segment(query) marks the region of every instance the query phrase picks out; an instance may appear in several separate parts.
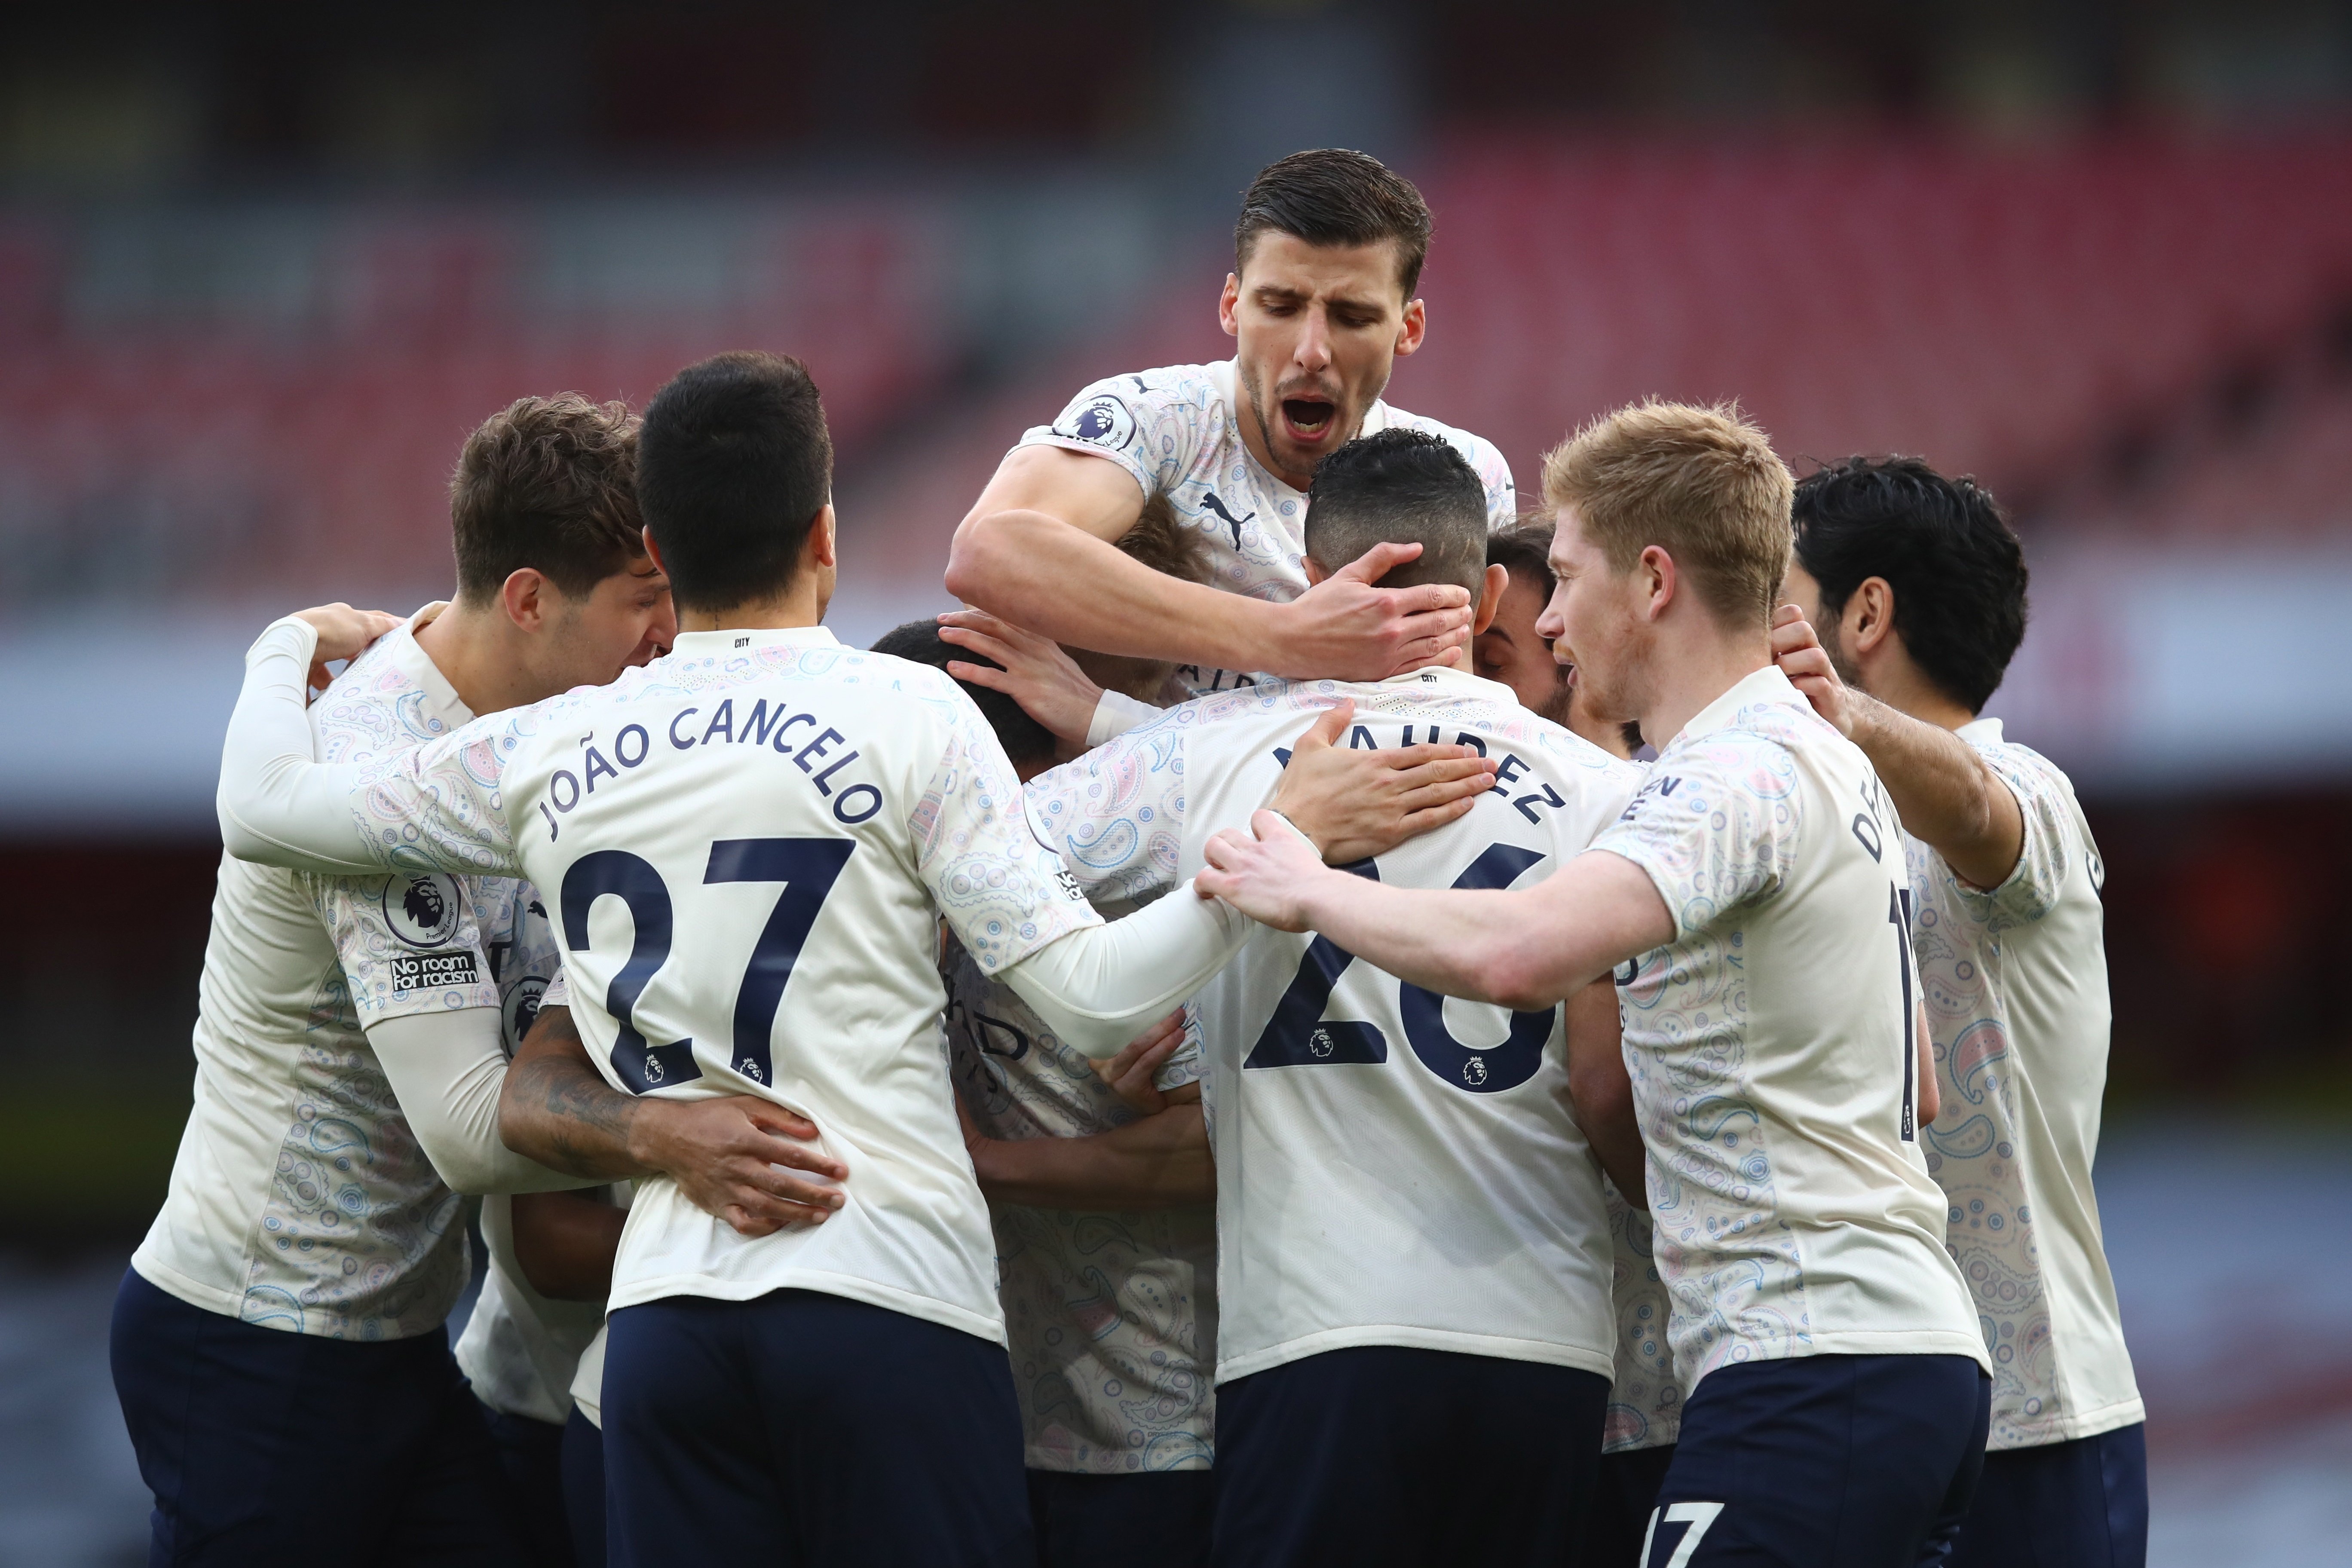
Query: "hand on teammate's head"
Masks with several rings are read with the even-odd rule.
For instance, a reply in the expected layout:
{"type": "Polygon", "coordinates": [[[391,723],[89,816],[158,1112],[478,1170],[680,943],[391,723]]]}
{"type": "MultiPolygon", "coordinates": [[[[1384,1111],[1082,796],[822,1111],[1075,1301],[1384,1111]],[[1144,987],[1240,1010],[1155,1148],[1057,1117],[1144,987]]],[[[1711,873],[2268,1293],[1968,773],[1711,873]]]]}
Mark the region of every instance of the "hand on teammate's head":
{"type": "Polygon", "coordinates": [[[944,667],[953,679],[1004,693],[1053,734],[1067,756],[1086,750],[1087,740],[1102,691],[1057,643],[976,609],[939,615],[940,639],[994,661],[994,665],[958,660],[944,667]]]}
{"type": "Polygon", "coordinates": [[[1285,627],[1272,673],[1305,679],[1331,679],[1373,681],[1434,664],[1460,662],[1469,644],[1475,610],[1468,592],[1456,584],[1425,584],[1398,590],[1373,585],[1391,568],[1420,555],[1420,543],[1382,543],[1326,577],[1281,609],[1285,627]]]}
{"type": "Polygon", "coordinates": [[[1804,695],[1818,715],[1851,739],[1854,721],[1855,693],[1842,680],[1825,647],[1798,605],[1783,605],[1775,614],[1770,631],[1770,643],[1776,663],[1796,689],[1804,695]]]}

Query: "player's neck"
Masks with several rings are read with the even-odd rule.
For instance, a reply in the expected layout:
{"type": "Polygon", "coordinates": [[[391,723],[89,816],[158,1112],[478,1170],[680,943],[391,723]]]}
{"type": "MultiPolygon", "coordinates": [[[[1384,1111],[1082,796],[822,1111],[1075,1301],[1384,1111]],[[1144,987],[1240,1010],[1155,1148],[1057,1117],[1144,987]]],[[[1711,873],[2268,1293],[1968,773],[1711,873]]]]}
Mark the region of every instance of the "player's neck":
{"type": "Polygon", "coordinates": [[[1921,722],[1955,731],[1978,716],[1930,682],[1907,658],[1890,658],[1883,655],[1865,663],[1859,672],[1861,689],[1874,699],[1921,722]]]}
{"type": "Polygon", "coordinates": [[[1727,633],[1702,616],[1662,638],[1656,648],[1652,700],[1638,717],[1643,734],[1662,749],[1696,715],[1744,679],[1772,663],[1769,645],[1762,630],[1743,634],[1727,633]]]}
{"type": "Polygon", "coordinates": [[[683,633],[713,631],[792,629],[820,626],[829,599],[829,593],[820,593],[815,584],[804,584],[779,597],[734,605],[722,610],[680,608],[677,614],[678,630],[683,633]]]}
{"type": "Polygon", "coordinates": [[[478,718],[553,695],[533,673],[533,665],[520,632],[497,605],[471,605],[460,597],[415,633],[417,645],[448,682],[465,709],[478,718]]]}

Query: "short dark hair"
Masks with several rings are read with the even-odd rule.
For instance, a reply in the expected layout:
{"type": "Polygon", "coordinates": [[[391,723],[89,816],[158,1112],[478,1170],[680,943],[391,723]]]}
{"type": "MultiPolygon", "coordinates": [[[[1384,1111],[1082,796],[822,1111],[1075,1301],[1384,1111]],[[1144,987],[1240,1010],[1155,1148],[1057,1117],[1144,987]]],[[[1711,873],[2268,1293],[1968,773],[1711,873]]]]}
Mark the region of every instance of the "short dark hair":
{"type": "Polygon", "coordinates": [[[640,510],[658,548],[678,609],[718,611],[782,594],[791,586],[811,527],[831,496],[832,448],[818,390],[800,360],[782,354],[734,351],[687,367],[657,392],[643,416],[637,480],[640,510]]]}
{"type": "Polygon", "coordinates": [[[466,440],[449,483],[458,595],[473,603],[494,599],[513,572],[528,567],[542,573],[566,595],[580,597],[645,553],[637,498],[638,421],[621,402],[596,405],[574,392],[520,399],[483,422],[466,440]]]}
{"type": "Polygon", "coordinates": [[[1487,540],[1486,564],[1504,566],[1514,580],[1524,584],[1549,598],[1558,583],[1549,563],[1549,554],[1555,535],[1555,524],[1549,521],[1530,519],[1492,532],[1487,540]]]}
{"type": "Polygon", "coordinates": [[[1356,247],[1393,240],[1397,247],[1400,279],[1405,300],[1413,298],[1434,226],[1430,209],[1417,187],[1366,153],[1342,149],[1322,149],[1296,153],[1265,167],[1244,192],[1234,232],[1236,274],[1244,270],[1258,237],[1276,230],[1318,247],[1356,247]]]}
{"type": "Polygon", "coordinates": [[[1992,493],[1969,477],[1948,479],[1919,458],[1855,458],[1822,468],[1796,485],[1793,510],[1796,559],[1821,585],[1821,616],[1832,627],[1853,592],[1869,577],[1884,578],[1895,593],[1894,626],[1910,657],[1932,682],[1973,712],[1980,710],[2000,682],[2026,630],[2028,572],[2019,540],[1992,493]]]}
{"type": "Polygon", "coordinates": [[[1391,570],[1381,581],[1383,586],[1411,586],[1425,583],[1459,584],[1477,597],[1486,566],[1487,508],[1484,484],[1463,455],[1444,437],[1409,428],[1393,427],[1346,443],[1319,464],[1310,487],[1305,530],[1306,552],[1328,570],[1337,571],[1381,542],[1421,542],[1422,555],[1391,570]]]}
{"type": "MultiPolygon", "coordinates": [[[[1009,759],[1018,765],[1054,759],[1056,738],[1008,695],[986,687],[958,680],[958,687],[972,699],[1003,746],[1009,759]]],[[[961,661],[992,668],[1002,668],[995,661],[977,652],[944,642],[936,620],[925,619],[905,623],[887,633],[874,644],[871,650],[944,670],[950,661],[961,661]]]]}

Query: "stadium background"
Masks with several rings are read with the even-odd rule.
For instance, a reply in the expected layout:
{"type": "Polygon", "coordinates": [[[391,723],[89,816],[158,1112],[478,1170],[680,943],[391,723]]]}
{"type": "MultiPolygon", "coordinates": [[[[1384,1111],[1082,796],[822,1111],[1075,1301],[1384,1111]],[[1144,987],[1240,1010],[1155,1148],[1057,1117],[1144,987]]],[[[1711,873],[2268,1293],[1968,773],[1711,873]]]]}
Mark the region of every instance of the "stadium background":
{"type": "Polygon", "coordinates": [[[2152,1423],[2159,1563],[2321,1562],[2352,1520],[2352,1276],[2337,1240],[2351,1194],[2352,1026],[2339,1005],[2352,861],[2352,4],[1696,0],[1654,5],[1243,3],[1160,7],[873,0],[858,5],[425,4],[366,11],[216,2],[12,9],[0,79],[0,1564],[136,1562],[143,1509],[103,1370],[104,1310],[123,1257],[154,1209],[188,1100],[188,1038],[217,847],[209,797],[242,645],[273,614],[327,597],[406,609],[447,589],[446,472],[466,430],[515,395],[567,387],[639,403],[679,364],[730,345],[797,352],[824,387],[838,447],[845,586],[831,620],[852,641],[936,607],[951,530],[1004,447],[1095,375],[1224,354],[1213,313],[1235,192],[1267,158],[1308,144],[1364,147],[1415,177],[1436,210],[1427,350],[1399,366],[1395,400],[1496,438],[1525,482],[1570,425],[1641,394],[1742,400],[1794,462],[1898,449],[1984,478],[2011,505],[2035,569],[2033,629],[1991,711],[2074,773],[2105,853],[2116,1031],[2102,1195],[2152,1423]]]}

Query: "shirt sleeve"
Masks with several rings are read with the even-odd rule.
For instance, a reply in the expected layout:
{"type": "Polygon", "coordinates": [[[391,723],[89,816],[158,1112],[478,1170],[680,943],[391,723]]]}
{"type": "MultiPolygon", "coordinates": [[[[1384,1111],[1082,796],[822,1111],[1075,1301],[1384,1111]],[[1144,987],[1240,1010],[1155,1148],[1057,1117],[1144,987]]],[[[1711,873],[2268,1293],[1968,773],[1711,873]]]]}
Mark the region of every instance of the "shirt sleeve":
{"type": "Polygon", "coordinates": [[[1024,787],[1023,797],[1032,833],[1058,854],[1086,896],[1097,900],[1137,900],[1175,886],[1184,821],[1184,738],[1188,724],[1170,712],[1033,780],[1024,787]]]}
{"type": "Polygon", "coordinates": [[[247,668],[225,742],[217,806],[225,844],[238,858],[336,876],[413,869],[514,876],[521,871],[499,805],[499,779],[505,752],[514,744],[515,712],[487,717],[411,751],[365,765],[318,763],[305,714],[306,678],[317,635],[306,623],[291,616],[268,627],[247,655],[247,668]]]}
{"type": "Polygon", "coordinates": [[[1633,861],[1649,875],[1675,921],[1678,940],[1704,929],[1727,911],[1769,898],[1780,889],[1792,864],[1801,826],[1795,759],[1787,749],[1761,736],[1726,731],[1662,756],[1630,805],[1591,845],[1633,861]]]}
{"type": "Polygon", "coordinates": [[[1481,437],[1472,437],[1471,463],[1485,487],[1490,531],[1512,526],[1518,521],[1518,500],[1514,479],[1505,457],[1492,443],[1481,437]]]}
{"type": "Polygon", "coordinates": [[[388,1018],[420,1013],[501,1005],[478,910],[464,884],[448,873],[404,870],[373,878],[308,878],[314,907],[333,941],[353,1007],[363,1028],[388,1018]]]}
{"type": "Polygon", "coordinates": [[[1127,470],[1147,498],[1173,489],[1193,461],[1199,410],[1189,419],[1181,398],[1148,387],[1139,376],[1129,374],[1100,380],[1082,389],[1051,425],[1029,428],[1016,446],[1053,446],[1109,458],[1127,470]]]}
{"type": "Polygon", "coordinates": [[[1979,753],[2017,800],[2022,823],[2022,846],[2018,864],[1997,888],[1980,890],[1953,879],[1965,906],[1981,917],[2013,925],[2040,921],[2056,906],[2072,868],[2074,855],[2091,851],[2087,840],[2078,845],[2074,805],[2070,785],[2053,765],[2026,747],[2003,743],[1978,746],[1979,753]]]}
{"type": "Polygon", "coordinates": [[[955,935],[985,973],[992,975],[1074,931],[1103,923],[1055,852],[1034,837],[1022,811],[1021,785],[999,742],[969,698],[950,687],[951,700],[940,704],[945,733],[941,751],[912,819],[919,874],[955,935]]]}

